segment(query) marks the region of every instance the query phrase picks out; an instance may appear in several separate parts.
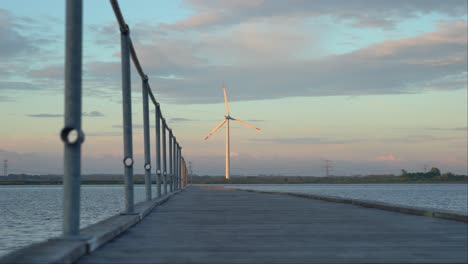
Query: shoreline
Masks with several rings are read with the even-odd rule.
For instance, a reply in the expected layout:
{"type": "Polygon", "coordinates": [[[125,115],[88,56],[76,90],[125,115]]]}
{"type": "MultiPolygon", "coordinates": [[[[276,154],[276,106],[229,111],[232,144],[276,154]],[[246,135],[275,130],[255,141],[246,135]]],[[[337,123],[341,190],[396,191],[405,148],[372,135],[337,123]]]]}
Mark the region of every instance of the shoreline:
{"type": "MultiPolygon", "coordinates": [[[[365,184],[387,184],[391,185],[396,184],[464,184],[468,186],[468,182],[459,181],[439,182],[410,182],[412,181],[404,182],[386,182],[381,182],[303,182],[289,183],[267,182],[255,183],[241,182],[237,183],[227,182],[226,183],[214,182],[192,183],[195,185],[318,185],[325,184],[336,185],[365,184]]],[[[51,186],[55,186],[62,185],[62,182],[38,182],[30,181],[32,182],[8,181],[0,181],[0,186],[14,186],[12,185],[20,186],[24,185],[25,186],[40,185],[51,186]]],[[[110,182],[103,181],[99,182],[82,182],[81,185],[123,185],[125,182],[110,182]]],[[[145,185],[145,182],[134,182],[134,185],[145,185]]],[[[158,184],[154,182],[151,184],[155,185],[158,184]]]]}
{"type": "MultiPolygon", "coordinates": [[[[424,174],[406,175],[399,176],[391,175],[342,176],[330,176],[326,177],[308,176],[274,176],[268,175],[246,176],[234,176],[227,180],[222,176],[202,176],[194,175],[188,182],[195,184],[221,184],[225,185],[236,184],[312,184],[468,184],[468,176],[464,175],[457,175],[448,173],[443,175],[433,176],[424,174]]],[[[12,174],[0,178],[0,185],[62,185],[62,175],[39,175],[17,174],[12,174]]],[[[86,185],[120,185],[124,184],[123,175],[117,174],[86,174],[81,176],[81,184],[86,185]]],[[[133,183],[138,185],[146,182],[143,174],[134,174],[133,183]]],[[[156,178],[153,174],[151,183],[156,184],[156,178]]]]}
{"type": "MultiPolygon", "coordinates": [[[[336,196],[317,194],[311,194],[276,191],[270,191],[247,189],[231,188],[231,190],[275,195],[284,195],[309,199],[319,200],[328,202],[348,204],[363,207],[395,212],[406,214],[443,219],[461,222],[468,223],[468,215],[456,211],[422,207],[412,206],[408,206],[379,201],[359,199],[347,198],[336,196]]],[[[229,190],[229,187],[225,188],[229,190]]]]}

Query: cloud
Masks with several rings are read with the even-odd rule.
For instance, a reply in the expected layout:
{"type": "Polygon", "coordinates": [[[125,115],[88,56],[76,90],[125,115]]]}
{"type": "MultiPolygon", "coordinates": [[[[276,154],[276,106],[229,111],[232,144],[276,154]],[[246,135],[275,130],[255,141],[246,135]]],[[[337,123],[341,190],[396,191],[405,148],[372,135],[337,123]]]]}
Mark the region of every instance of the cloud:
{"type": "MultiPolygon", "coordinates": [[[[179,78],[157,78],[158,95],[173,103],[210,103],[219,102],[222,94],[218,92],[224,79],[232,101],[270,99],[303,96],[332,96],[341,95],[348,96],[421,93],[430,90],[447,90],[466,89],[467,76],[467,21],[440,22],[434,31],[403,39],[384,41],[348,53],[317,58],[301,57],[301,47],[314,39],[296,39],[294,34],[282,29],[274,29],[270,34],[264,33],[271,29],[263,28],[262,22],[253,22],[254,29],[243,28],[227,29],[229,34],[224,35],[218,31],[201,33],[195,35],[189,34],[184,38],[177,36],[155,37],[135,46],[145,71],[150,77],[150,83],[155,82],[150,76],[178,76],[179,78]],[[277,46],[268,44],[279,42],[277,46]]],[[[104,72],[115,74],[112,78],[119,79],[118,63],[96,63],[89,64],[99,67],[89,72],[97,79],[105,76],[104,72]]]]}
{"type": "MultiPolygon", "coordinates": [[[[39,114],[27,114],[25,115],[29,117],[40,118],[59,118],[65,116],[62,114],[55,114],[41,113],[39,114]]],[[[83,112],[82,115],[84,117],[100,117],[104,116],[104,114],[98,111],[93,111],[89,112],[83,112]]]]}
{"type": "Polygon", "coordinates": [[[42,113],[40,114],[27,114],[25,115],[29,117],[40,118],[56,118],[63,117],[63,114],[50,114],[42,113]]]}
{"type": "Polygon", "coordinates": [[[14,102],[15,100],[9,97],[0,95],[0,102],[14,102]]]}
{"type": "Polygon", "coordinates": [[[25,91],[38,90],[38,87],[29,82],[13,81],[0,81],[0,91],[16,92],[17,91],[25,91]]]}
{"type": "Polygon", "coordinates": [[[250,141],[261,142],[273,143],[286,144],[297,144],[318,145],[322,145],[351,144],[356,143],[364,141],[360,139],[350,139],[346,140],[342,139],[334,139],[315,137],[303,137],[301,138],[260,138],[250,139],[250,141]]]}
{"type": "Polygon", "coordinates": [[[426,142],[439,141],[444,141],[453,139],[455,138],[449,137],[441,137],[432,135],[420,134],[416,134],[412,135],[408,135],[400,137],[390,138],[383,139],[384,142],[401,143],[409,144],[414,143],[426,142]]]}
{"type": "Polygon", "coordinates": [[[375,160],[380,161],[400,161],[401,159],[392,154],[386,154],[388,155],[384,155],[376,157],[375,160]]]}
{"type": "Polygon", "coordinates": [[[105,80],[112,80],[116,79],[116,77],[120,76],[121,70],[120,62],[108,62],[92,61],[86,63],[83,68],[84,74],[85,75],[91,75],[86,78],[99,77],[105,80]]]}
{"type": "Polygon", "coordinates": [[[122,136],[122,133],[120,132],[110,131],[106,131],[108,132],[88,132],[87,131],[86,136],[97,137],[101,137],[118,136],[122,136]]]}
{"type": "Polygon", "coordinates": [[[460,127],[444,128],[440,128],[434,127],[424,128],[427,130],[444,131],[467,131],[468,129],[468,127],[464,126],[466,127],[460,127]]]}
{"type": "Polygon", "coordinates": [[[451,16],[462,16],[467,14],[467,2],[463,0],[446,1],[442,6],[438,0],[417,0],[407,1],[403,0],[387,1],[363,0],[365,1],[329,0],[316,1],[302,0],[291,1],[273,0],[263,1],[259,0],[243,1],[211,1],[187,0],[184,5],[193,10],[194,14],[175,23],[164,25],[164,28],[177,30],[198,29],[234,25],[244,21],[268,19],[272,17],[330,17],[340,21],[349,21],[357,27],[374,27],[386,29],[390,29],[400,20],[417,16],[434,13],[451,16]]]}
{"type": "Polygon", "coordinates": [[[98,111],[90,111],[92,112],[87,113],[89,112],[85,112],[81,115],[84,117],[100,117],[104,116],[104,114],[98,111]]]}
{"type": "Polygon", "coordinates": [[[14,15],[8,10],[0,8],[0,40],[0,59],[10,59],[6,64],[11,67],[16,67],[22,64],[21,70],[24,71],[37,65],[32,59],[42,62],[46,61],[48,62],[56,60],[58,56],[52,52],[49,48],[53,45],[63,41],[60,36],[54,33],[53,27],[58,23],[63,23],[63,21],[58,21],[50,17],[44,16],[39,19],[14,15]]]}
{"type": "Polygon", "coordinates": [[[38,69],[31,70],[29,73],[29,76],[35,78],[53,79],[62,80],[64,79],[64,65],[62,64],[54,64],[52,65],[48,65],[42,68],[38,69]]]}
{"type": "Polygon", "coordinates": [[[18,16],[11,13],[10,11],[0,8],[0,76],[2,80],[0,83],[0,92],[6,91],[8,96],[16,98],[16,94],[22,95],[23,91],[55,90],[64,85],[58,85],[49,79],[39,78],[40,73],[38,69],[50,63],[56,64],[59,61],[63,62],[63,55],[56,54],[57,46],[64,39],[58,34],[54,32],[57,21],[54,21],[47,17],[35,18],[18,16]]]}
{"type": "Polygon", "coordinates": [[[391,40],[372,45],[368,48],[355,53],[365,58],[387,59],[386,58],[398,59],[409,64],[425,65],[423,64],[436,65],[450,64],[459,61],[464,61],[463,55],[466,55],[466,49],[461,48],[467,44],[467,26],[466,21],[458,21],[454,22],[442,22],[436,25],[439,30],[427,33],[414,37],[397,40],[391,40]]]}
{"type": "Polygon", "coordinates": [[[36,51],[37,49],[28,37],[20,33],[21,25],[21,19],[12,15],[9,11],[0,8],[0,39],[3,41],[0,41],[0,58],[4,59],[11,58],[18,55],[23,55],[30,52],[36,51]]]}
{"type": "Polygon", "coordinates": [[[168,122],[185,122],[198,121],[194,119],[193,119],[178,117],[174,117],[176,118],[169,118],[168,122]]]}
{"type": "MultiPolygon", "coordinates": [[[[132,39],[144,70],[150,76],[150,83],[157,87],[158,96],[170,103],[217,103],[220,98],[217,92],[222,81],[226,82],[232,101],[259,100],[303,96],[332,96],[339,95],[350,96],[418,93],[430,90],[446,90],[465,89],[467,80],[466,21],[439,23],[433,32],[398,40],[385,41],[345,54],[320,57],[322,31],[305,22],[312,16],[331,16],[341,21],[386,27],[407,18],[436,13],[454,16],[466,14],[466,1],[450,1],[443,5],[436,1],[347,1],[297,1],[293,4],[281,1],[240,1],[226,2],[206,1],[186,1],[185,6],[194,10],[194,16],[170,25],[158,25],[143,23],[133,26],[132,39]],[[191,29],[181,33],[172,29],[191,29]],[[152,34],[142,34],[143,30],[152,34]]],[[[87,61],[84,65],[84,83],[93,89],[84,89],[86,95],[99,96],[110,95],[118,86],[120,78],[120,64],[117,51],[112,61],[87,61]]],[[[29,77],[41,80],[52,79],[63,80],[62,64],[52,64],[28,71],[29,77]]],[[[118,29],[113,21],[110,25],[92,26],[95,39],[109,39],[110,34],[118,38],[118,29]]]]}
{"type": "MultiPolygon", "coordinates": [[[[143,125],[141,124],[132,124],[132,128],[142,129],[143,127],[143,125]]],[[[113,128],[123,128],[123,126],[121,125],[112,125],[113,128]]]]}
{"type": "Polygon", "coordinates": [[[9,173],[23,173],[36,174],[59,173],[63,173],[63,168],[62,170],[63,163],[60,155],[48,153],[39,153],[29,152],[23,153],[5,150],[6,149],[0,149],[0,155],[1,159],[8,159],[9,167],[9,173]]]}

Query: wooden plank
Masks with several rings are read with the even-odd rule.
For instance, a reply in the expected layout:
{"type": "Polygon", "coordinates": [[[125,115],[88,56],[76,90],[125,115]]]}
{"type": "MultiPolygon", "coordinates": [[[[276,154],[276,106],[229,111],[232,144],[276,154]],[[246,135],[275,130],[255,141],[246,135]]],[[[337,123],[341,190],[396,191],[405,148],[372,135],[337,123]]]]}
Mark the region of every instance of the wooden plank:
{"type": "Polygon", "coordinates": [[[467,237],[468,227],[467,223],[404,214],[350,205],[272,194],[264,194],[192,187],[158,207],[139,224],[129,230],[120,237],[87,256],[81,258],[78,263],[409,263],[466,263],[468,259],[466,250],[468,246],[467,237]]]}

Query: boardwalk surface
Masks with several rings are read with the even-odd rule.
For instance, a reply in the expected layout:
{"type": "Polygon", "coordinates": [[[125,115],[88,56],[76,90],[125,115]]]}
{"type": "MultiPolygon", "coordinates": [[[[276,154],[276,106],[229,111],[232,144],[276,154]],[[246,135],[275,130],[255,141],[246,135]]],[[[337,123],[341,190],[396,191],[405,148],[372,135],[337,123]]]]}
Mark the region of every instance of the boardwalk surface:
{"type": "Polygon", "coordinates": [[[332,263],[467,263],[467,223],[398,213],[343,204],[326,202],[282,195],[264,194],[237,191],[206,189],[191,187],[156,209],[139,224],[129,230],[120,237],[89,255],[81,258],[78,263],[332,263]]]}

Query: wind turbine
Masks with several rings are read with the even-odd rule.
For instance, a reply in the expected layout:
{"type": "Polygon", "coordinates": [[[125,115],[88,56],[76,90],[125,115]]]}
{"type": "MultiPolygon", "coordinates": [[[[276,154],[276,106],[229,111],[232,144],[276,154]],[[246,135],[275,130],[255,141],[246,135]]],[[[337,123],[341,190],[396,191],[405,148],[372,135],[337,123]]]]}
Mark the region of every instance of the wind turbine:
{"type": "Polygon", "coordinates": [[[230,178],[230,135],[229,137],[230,120],[231,120],[238,123],[248,127],[253,128],[257,130],[261,129],[238,119],[231,117],[230,114],[227,96],[226,89],[224,84],[223,82],[222,88],[223,88],[226,113],[224,117],[223,121],[216,126],[205,138],[205,140],[206,140],[212,136],[215,132],[225,124],[227,124],[226,129],[226,148],[225,179],[229,180],[230,178]]]}

